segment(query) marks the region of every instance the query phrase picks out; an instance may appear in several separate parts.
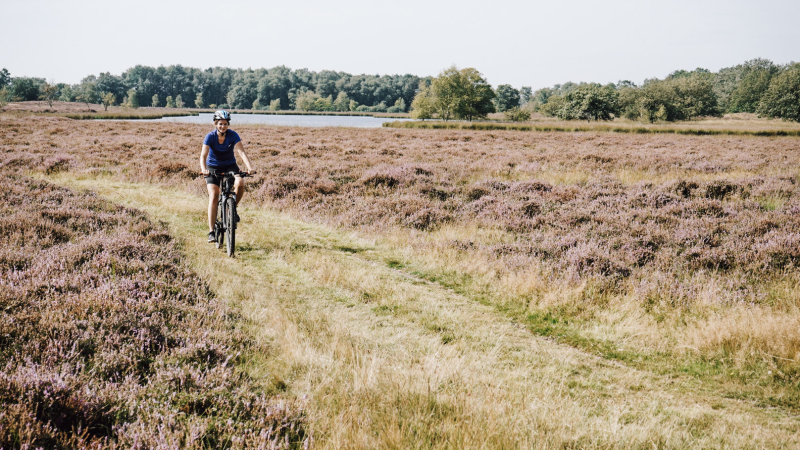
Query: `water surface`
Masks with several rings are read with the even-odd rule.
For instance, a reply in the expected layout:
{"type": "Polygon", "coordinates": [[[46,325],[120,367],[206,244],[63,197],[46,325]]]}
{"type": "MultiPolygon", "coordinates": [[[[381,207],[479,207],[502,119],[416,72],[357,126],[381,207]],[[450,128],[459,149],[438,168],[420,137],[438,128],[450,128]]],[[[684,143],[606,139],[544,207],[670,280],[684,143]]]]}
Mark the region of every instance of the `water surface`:
{"type": "MultiPolygon", "coordinates": [[[[385,118],[366,116],[307,115],[237,114],[232,112],[232,127],[236,124],[262,124],[280,126],[319,127],[345,127],[368,128],[380,128],[383,123],[401,120],[406,121],[410,119],[385,118]]],[[[213,113],[201,113],[195,116],[165,117],[153,121],[169,122],[213,124],[213,113]]]]}

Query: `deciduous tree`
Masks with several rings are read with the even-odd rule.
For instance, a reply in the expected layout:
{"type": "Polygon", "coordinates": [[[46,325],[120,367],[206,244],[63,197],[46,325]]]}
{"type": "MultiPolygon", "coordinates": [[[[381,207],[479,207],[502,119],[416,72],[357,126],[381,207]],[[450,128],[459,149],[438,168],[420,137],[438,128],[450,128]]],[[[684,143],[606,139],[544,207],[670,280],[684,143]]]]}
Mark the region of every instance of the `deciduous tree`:
{"type": "Polygon", "coordinates": [[[179,94],[178,94],[175,99],[175,106],[178,108],[182,108],[184,107],[184,103],[181,95],[179,94]]]}
{"type": "Polygon", "coordinates": [[[438,77],[433,81],[432,90],[435,101],[435,107],[441,119],[446,120],[453,118],[471,120],[485,117],[490,113],[495,111],[493,101],[495,94],[491,87],[477,70],[473,68],[467,68],[458,70],[456,66],[452,66],[440,73],[438,77]]]}
{"type": "Polygon", "coordinates": [[[45,82],[40,88],[40,99],[46,101],[51,108],[53,106],[53,102],[58,96],[58,87],[49,83],[45,82]]]}
{"type": "Polygon", "coordinates": [[[333,109],[336,111],[349,111],[349,105],[351,100],[344,91],[340,91],[337,95],[336,99],[333,103],[333,109]]]}
{"type": "Polygon", "coordinates": [[[45,83],[44,79],[24,77],[12,78],[11,90],[12,100],[15,101],[34,101],[39,99],[40,93],[40,86],[45,83]]]}
{"type": "Polygon", "coordinates": [[[769,87],[759,103],[758,113],[763,116],[771,117],[800,122],[800,64],[794,64],[777,76],[772,80],[769,87]]]}
{"type": "Polygon", "coordinates": [[[496,108],[498,112],[504,112],[512,108],[519,107],[521,103],[521,99],[520,92],[508,84],[498,85],[496,93],[496,97],[494,100],[496,108]]]}
{"type": "Polygon", "coordinates": [[[593,120],[611,120],[616,113],[619,94],[616,90],[608,86],[602,87],[596,84],[585,84],[570,92],[564,96],[564,103],[558,110],[556,114],[560,119],[567,120],[584,119],[588,121],[593,120]]]}
{"type": "Polygon", "coordinates": [[[11,76],[9,72],[6,68],[4,68],[0,70],[0,88],[7,87],[11,85],[12,80],[11,76]]]}
{"type": "Polygon", "coordinates": [[[87,109],[91,109],[89,104],[98,102],[98,95],[96,89],[95,83],[92,81],[84,81],[80,86],[76,100],[85,103],[87,107],[87,109]]]}
{"type": "Polygon", "coordinates": [[[100,95],[100,100],[104,107],[104,111],[107,111],[108,106],[113,106],[116,102],[116,95],[112,92],[101,92],[100,95]]]}
{"type": "Polygon", "coordinates": [[[420,82],[418,91],[413,100],[411,106],[411,117],[420,120],[431,119],[436,109],[436,100],[430,86],[423,80],[420,82]]]}
{"type": "Polygon", "coordinates": [[[158,94],[154,94],[152,97],[151,107],[159,107],[160,105],[160,100],[158,94]]]}
{"type": "Polygon", "coordinates": [[[132,88],[127,91],[127,100],[125,103],[126,106],[132,108],[139,108],[140,103],[138,97],[136,88],[132,88]]]}
{"type": "Polygon", "coordinates": [[[167,96],[166,99],[166,107],[169,108],[176,108],[176,103],[172,96],[167,96]]]}

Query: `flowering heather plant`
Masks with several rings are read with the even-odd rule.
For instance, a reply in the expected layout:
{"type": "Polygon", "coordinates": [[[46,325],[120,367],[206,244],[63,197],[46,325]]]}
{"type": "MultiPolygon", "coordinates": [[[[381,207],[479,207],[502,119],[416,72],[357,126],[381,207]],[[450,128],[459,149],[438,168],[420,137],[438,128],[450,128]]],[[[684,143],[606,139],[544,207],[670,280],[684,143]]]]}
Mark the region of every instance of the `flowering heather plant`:
{"type": "MultiPolygon", "coordinates": [[[[311,220],[383,233],[397,227],[423,231],[434,239],[438,230],[491,230],[492,239],[477,236],[440,242],[444,252],[462,252],[466,259],[485,262],[499,280],[536,269],[546,274],[549,288],[590,286],[588,298],[616,295],[660,321],[670,316],[704,320],[718,308],[740,305],[744,308],[762,307],[789,315],[798,310],[795,297],[775,293],[800,283],[798,166],[800,162],[797,137],[695,136],[669,134],[547,133],[500,131],[381,129],[304,129],[236,125],[259,174],[248,182],[248,200],[287,210],[311,220]]],[[[194,178],[200,140],[211,125],[87,122],[80,125],[82,139],[73,139],[76,127],[61,118],[0,118],[3,122],[0,164],[6,171],[59,170],[108,173],[131,181],[186,185],[192,192],[205,193],[202,179],[194,178]],[[165,168],[157,171],[142,171],[148,166],[165,168]]],[[[786,332],[789,345],[777,338],[763,348],[763,361],[783,367],[800,367],[800,337],[786,332]]],[[[539,288],[501,300],[548,308],[551,302],[539,288]]],[[[69,230],[42,224],[42,239],[61,243],[69,230]]],[[[26,264],[26,256],[10,250],[3,254],[4,268],[26,264]]],[[[703,353],[712,359],[729,354],[730,344],[703,353]]],[[[749,346],[769,333],[741,337],[737,345],[749,346]]],[[[580,309],[590,320],[603,310],[601,306],[580,309]]],[[[556,295],[563,302],[573,302],[569,296],[556,295]]],[[[430,244],[426,237],[417,243],[422,247],[430,244]]]]}
{"type": "Polygon", "coordinates": [[[5,188],[0,195],[0,231],[5,240],[0,257],[0,448],[249,448],[288,447],[305,439],[303,412],[295,406],[265,395],[237,366],[242,352],[251,344],[246,335],[234,326],[239,317],[214,298],[205,284],[185,266],[164,226],[151,223],[143,213],[108,203],[90,194],[79,194],[19,175],[0,175],[5,188]]]}

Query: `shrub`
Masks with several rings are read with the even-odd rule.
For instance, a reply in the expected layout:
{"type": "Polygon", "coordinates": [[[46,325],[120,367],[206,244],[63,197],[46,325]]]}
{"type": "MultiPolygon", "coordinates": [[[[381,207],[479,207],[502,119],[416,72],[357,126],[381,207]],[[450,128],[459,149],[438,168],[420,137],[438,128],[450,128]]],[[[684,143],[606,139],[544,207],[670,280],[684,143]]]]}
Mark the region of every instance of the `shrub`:
{"type": "Polygon", "coordinates": [[[531,114],[528,110],[521,109],[518,107],[514,107],[503,112],[506,119],[514,122],[527,121],[531,119],[531,114]]]}

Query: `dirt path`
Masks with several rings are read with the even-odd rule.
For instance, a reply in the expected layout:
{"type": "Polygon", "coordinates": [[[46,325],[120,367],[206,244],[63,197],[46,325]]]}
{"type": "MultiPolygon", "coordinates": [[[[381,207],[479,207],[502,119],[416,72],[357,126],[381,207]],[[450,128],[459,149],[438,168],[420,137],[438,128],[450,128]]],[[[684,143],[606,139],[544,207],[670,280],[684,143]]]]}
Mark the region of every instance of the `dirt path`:
{"type": "Polygon", "coordinates": [[[147,211],[153,219],[167,222],[193,266],[220,296],[241,308],[250,322],[245,324],[261,344],[251,357],[249,370],[277,394],[304,398],[318,448],[799,448],[800,420],[783,412],[709,394],[695,379],[665,377],[637,371],[535,336],[489,308],[377,261],[388,260],[392,249],[331,228],[302,222],[269,210],[244,208],[237,236],[237,258],[230,259],[205,241],[204,212],[206,199],[149,185],[75,178],[66,173],[53,181],[75,188],[90,189],[115,202],[147,211]]]}

